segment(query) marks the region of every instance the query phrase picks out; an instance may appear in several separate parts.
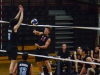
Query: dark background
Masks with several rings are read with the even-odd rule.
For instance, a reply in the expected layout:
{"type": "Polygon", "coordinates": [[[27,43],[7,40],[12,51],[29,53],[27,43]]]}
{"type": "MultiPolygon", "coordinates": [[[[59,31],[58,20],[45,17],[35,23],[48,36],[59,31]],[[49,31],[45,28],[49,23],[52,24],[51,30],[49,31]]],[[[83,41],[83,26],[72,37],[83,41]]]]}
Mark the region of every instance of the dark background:
{"type": "MultiPolygon", "coordinates": [[[[49,24],[51,25],[55,25],[55,16],[50,15],[48,14],[49,10],[65,10],[67,15],[71,15],[73,18],[73,25],[71,26],[77,26],[94,27],[98,27],[98,6],[99,8],[98,1],[96,0],[3,0],[3,7],[2,11],[3,15],[2,14],[3,20],[8,21],[16,15],[18,11],[18,7],[16,7],[20,4],[23,5],[24,9],[24,18],[23,23],[31,24],[30,23],[31,19],[36,17],[39,22],[39,24],[43,24],[45,25],[49,24]]],[[[95,30],[91,30],[77,29],[73,29],[73,44],[73,48],[68,48],[72,51],[75,50],[76,46],[81,46],[85,45],[89,47],[91,49],[93,49],[96,44],[95,45],[97,35],[97,31],[95,30]]],[[[19,29],[19,44],[17,45],[21,46],[34,45],[34,44],[37,40],[38,37],[36,36],[32,33],[33,27],[23,26],[22,25],[19,29]]],[[[50,35],[52,41],[48,51],[51,53],[54,53],[55,51],[55,33],[55,28],[53,28],[50,35]]],[[[7,24],[3,24],[3,35],[2,33],[3,39],[3,48],[5,51],[7,44],[7,32],[8,26],[7,24]]],[[[43,31],[44,28],[37,28],[37,30],[42,31],[43,31]]],[[[30,52],[34,52],[35,51],[31,51],[27,50],[30,52]]],[[[23,51],[24,51],[23,47],[22,50],[23,51]]],[[[4,55],[6,54],[2,54],[0,55],[4,55]]]]}

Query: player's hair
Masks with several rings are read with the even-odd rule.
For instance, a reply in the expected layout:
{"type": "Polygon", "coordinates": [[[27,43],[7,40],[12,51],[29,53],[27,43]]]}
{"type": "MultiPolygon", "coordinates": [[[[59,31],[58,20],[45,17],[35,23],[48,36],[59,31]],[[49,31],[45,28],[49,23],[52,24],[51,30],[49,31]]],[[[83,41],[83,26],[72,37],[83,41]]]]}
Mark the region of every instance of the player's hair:
{"type": "Polygon", "coordinates": [[[27,60],[28,58],[28,53],[26,52],[24,52],[22,56],[23,60],[27,60]]]}
{"type": "Polygon", "coordinates": [[[95,47],[99,47],[100,49],[100,45],[96,45],[95,47]]]}
{"type": "Polygon", "coordinates": [[[88,50],[89,51],[87,46],[83,46],[82,48],[82,52],[83,51],[87,54],[88,54],[88,50]]]}
{"type": "Polygon", "coordinates": [[[52,28],[51,26],[47,26],[48,27],[44,27],[49,29],[50,32],[52,28]]]}
{"type": "Polygon", "coordinates": [[[10,20],[10,26],[13,27],[18,23],[18,19],[14,19],[14,18],[10,20]]]}

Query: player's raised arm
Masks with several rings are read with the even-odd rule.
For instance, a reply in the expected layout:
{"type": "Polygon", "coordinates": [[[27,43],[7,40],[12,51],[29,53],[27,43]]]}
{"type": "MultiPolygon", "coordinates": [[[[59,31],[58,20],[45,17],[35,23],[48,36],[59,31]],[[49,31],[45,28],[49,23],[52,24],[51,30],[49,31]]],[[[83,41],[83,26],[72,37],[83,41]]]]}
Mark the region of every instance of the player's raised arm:
{"type": "Polygon", "coordinates": [[[16,19],[20,18],[19,17],[21,12],[20,13],[20,9],[18,13],[15,18],[16,19]]]}
{"type": "Polygon", "coordinates": [[[40,31],[33,30],[33,33],[36,35],[40,36],[44,33],[42,32],[38,32],[40,31]]]}
{"type": "Polygon", "coordinates": [[[14,32],[17,32],[17,30],[20,26],[23,20],[23,7],[20,5],[19,7],[21,14],[20,18],[17,24],[17,25],[14,26],[14,32]]]}

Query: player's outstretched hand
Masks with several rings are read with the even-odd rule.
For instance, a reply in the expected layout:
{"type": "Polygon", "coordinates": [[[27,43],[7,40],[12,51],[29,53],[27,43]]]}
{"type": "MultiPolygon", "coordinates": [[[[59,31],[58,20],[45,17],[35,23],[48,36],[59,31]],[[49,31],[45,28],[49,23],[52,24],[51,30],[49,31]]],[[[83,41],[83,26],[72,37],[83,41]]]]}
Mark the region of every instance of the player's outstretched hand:
{"type": "Polygon", "coordinates": [[[20,12],[22,12],[24,9],[22,5],[17,6],[19,7],[20,12]]]}
{"type": "Polygon", "coordinates": [[[36,30],[33,30],[33,33],[36,34],[36,30]]]}
{"type": "Polygon", "coordinates": [[[39,47],[39,46],[36,42],[35,45],[38,49],[39,47]]]}

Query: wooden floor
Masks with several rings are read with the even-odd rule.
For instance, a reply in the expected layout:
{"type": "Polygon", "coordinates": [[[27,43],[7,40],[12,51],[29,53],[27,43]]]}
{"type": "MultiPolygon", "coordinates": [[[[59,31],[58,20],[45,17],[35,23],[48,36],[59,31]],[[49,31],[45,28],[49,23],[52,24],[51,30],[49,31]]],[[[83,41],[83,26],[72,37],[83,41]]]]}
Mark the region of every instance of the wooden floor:
{"type": "MultiPolygon", "coordinates": [[[[1,56],[0,59],[0,75],[9,75],[9,69],[10,61],[9,61],[7,56],[1,56]]],[[[28,61],[33,64],[34,74],[35,75],[39,75],[39,71],[35,61],[35,57],[31,56],[29,56],[28,61]]],[[[22,60],[22,56],[20,55],[18,55],[17,60],[17,61],[21,61],[22,60]]],[[[50,54],[53,56],[55,55],[50,54]]],[[[55,61],[55,60],[54,59],[54,61],[55,61]]],[[[43,65],[44,65],[44,64],[43,63],[43,65]]]]}
{"type": "MultiPolygon", "coordinates": [[[[0,57],[0,75],[9,75],[9,68],[10,60],[9,62],[8,57],[0,57]]],[[[34,74],[35,75],[39,75],[39,71],[35,61],[33,57],[29,57],[28,61],[32,63],[33,64],[34,74]]],[[[17,61],[23,60],[21,58],[21,56],[19,56],[17,61]]]]}
{"type": "MultiPolygon", "coordinates": [[[[0,75],[9,75],[9,63],[0,63],[0,75]]],[[[36,63],[31,63],[33,64],[34,74],[35,75],[39,75],[39,73],[36,63]]]]}
{"type": "MultiPolygon", "coordinates": [[[[9,64],[0,64],[0,75],[9,75],[8,68],[9,68],[9,64]]],[[[38,69],[35,65],[34,68],[34,75],[39,75],[38,69]]]]}

